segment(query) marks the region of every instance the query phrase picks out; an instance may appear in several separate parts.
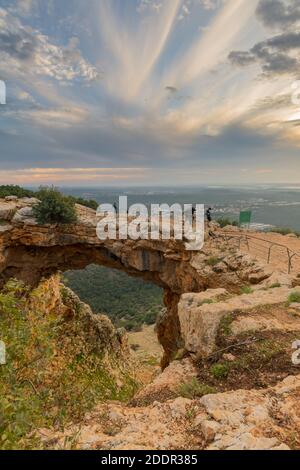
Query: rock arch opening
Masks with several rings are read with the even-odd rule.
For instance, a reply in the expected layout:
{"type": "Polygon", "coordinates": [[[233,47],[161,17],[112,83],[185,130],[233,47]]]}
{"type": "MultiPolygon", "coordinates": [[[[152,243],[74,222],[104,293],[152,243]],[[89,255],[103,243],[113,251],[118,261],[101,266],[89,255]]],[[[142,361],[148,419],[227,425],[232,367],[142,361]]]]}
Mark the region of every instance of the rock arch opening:
{"type": "MultiPolygon", "coordinates": [[[[226,246],[219,246],[215,238],[210,238],[207,233],[205,247],[198,252],[186,251],[184,242],[173,240],[110,240],[102,241],[98,239],[96,232],[97,219],[94,211],[77,205],[78,221],[75,225],[51,225],[39,226],[33,217],[31,208],[37,201],[27,198],[3,202],[1,216],[4,222],[0,228],[0,276],[2,283],[13,277],[35,286],[42,278],[46,278],[60,271],[81,270],[90,265],[97,265],[121,271],[131,276],[155,284],[164,291],[165,313],[159,318],[157,326],[158,338],[165,351],[162,367],[166,366],[181,346],[181,338],[178,314],[178,304],[182,294],[201,292],[208,289],[222,287],[231,292],[240,292],[241,279],[246,284],[253,269],[253,260],[237,256],[226,246]]],[[[259,269],[255,276],[254,282],[258,281],[261,275],[259,269]]],[[[261,272],[264,280],[265,273],[261,272]]]]}
{"type": "Polygon", "coordinates": [[[68,271],[62,275],[62,281],[68,287],[85,303],[89,305],[95,313],[103,313],[109,317],[117,328],[124,328],[128,331],[135,332],[140,331],[144,325],[149,326],[155,324],[158,316],[162,311],[164,307],[163,300],[163,289],[150,282],[147,282],[142,279],[130,277],[126,273],[102,266],[90,265],[85,270],[68,271]]]}

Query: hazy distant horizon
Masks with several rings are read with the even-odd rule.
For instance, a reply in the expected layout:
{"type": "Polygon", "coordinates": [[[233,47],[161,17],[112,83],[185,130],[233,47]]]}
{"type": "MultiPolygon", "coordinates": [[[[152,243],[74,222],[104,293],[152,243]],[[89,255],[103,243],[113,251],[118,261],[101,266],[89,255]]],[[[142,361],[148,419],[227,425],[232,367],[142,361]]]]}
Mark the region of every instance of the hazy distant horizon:
{"type": "MultiPolygon", "coordinates": [[[[158,184],[160,185],[151,184],[143,185],[145,184],[138,185],[134,184],[130,185],[106,185],[101,183],[92,186],[76,184],[62,185],[49,182],[49,183],[33,185],[33,184],[20,185],[26,189],[31,189],[35,190],[42,186],[53,186],[62,190],[65,189],[86,189],[90,190],[105,189],[110,189],[114,190],[119,189],[138,189],[142,190],[153,189],[161,189],[192,190],[192,189],[196,190],[202,188],[226,188],[231,189],[235,188],[240,189],[246,189],[256,187],[264,188],[263,187],[276,189],[281,188],[300,188],[300,182],[264,183],[250,182],[246,184],[227,183],[221,184],[215,183],[200,184],[180,185],[174,182],[173,184],[158,184]]],[[[14,185],[16,183],[4,183],[10,186],[10,184],[14,185]]]]}

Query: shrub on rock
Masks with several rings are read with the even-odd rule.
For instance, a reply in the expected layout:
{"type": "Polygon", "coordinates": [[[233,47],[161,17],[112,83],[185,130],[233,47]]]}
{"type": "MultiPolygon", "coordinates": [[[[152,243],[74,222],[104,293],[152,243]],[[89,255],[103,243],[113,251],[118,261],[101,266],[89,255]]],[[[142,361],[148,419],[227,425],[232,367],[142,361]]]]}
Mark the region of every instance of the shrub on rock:
{"type": "Polygon", "coordinates": [[[38,223],[42,225],[47,224],[71,224],[76,223],[77,219],[74,200],[62,195],[57,189],[53,188],[42,188],[39,192],[40,203],[33,207],[33,213],[38,223]]]}

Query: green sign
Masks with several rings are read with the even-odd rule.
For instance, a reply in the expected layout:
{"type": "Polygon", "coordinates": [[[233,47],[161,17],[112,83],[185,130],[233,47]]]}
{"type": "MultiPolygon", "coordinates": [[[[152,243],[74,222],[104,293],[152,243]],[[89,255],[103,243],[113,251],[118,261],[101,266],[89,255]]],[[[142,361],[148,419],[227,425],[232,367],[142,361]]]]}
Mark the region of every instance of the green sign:
{"type": "Polygon", "coordinates": [[[252,213],[251,211],[244,211],[240,213],[240,225],[250,225],[251,221],[252,213]]]}

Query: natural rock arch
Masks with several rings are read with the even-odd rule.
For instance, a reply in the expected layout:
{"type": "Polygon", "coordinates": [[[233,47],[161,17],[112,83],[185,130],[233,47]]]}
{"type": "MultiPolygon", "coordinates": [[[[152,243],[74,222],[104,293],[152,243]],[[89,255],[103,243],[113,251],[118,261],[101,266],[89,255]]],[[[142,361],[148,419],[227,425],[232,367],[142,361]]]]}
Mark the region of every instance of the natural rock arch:
{"type": "Polygon", "coordinates": [[[179,299],[182,294],[190,292],[200,292],[209,288],[224,287],[233,292],[241,282],[236,272],[248,269],[245,262],[233,260],[230,265],[230,258],[227,264],[223,262],[212,267],[208,261],[215,255],[217,249],[213,241],[207,240],[204,251],[198,252],[186,251],[183,242],[172,240],[162,241],[142,240],[100,241],[96,234],[97,219],[94,211],[77,205],[78,224],[69,226],[59,225],[39,226],[33,217],[31,207],[38,201],[26,198],[20,199],[12,197],[0,202],[0,218],[4,221],[0,227],[0,274],[2,283],[13,277],[20,279],[27,283],[35,285],[42,279],[60,271],[82,269],[91,264],[96,264],[126,272],[130,276],[138,277],[154,283],[163,288],[165,292],[164,299],[167,309],[165,314],[159,319],[157,328],[159,340],[164,348],[165,354],[162,366],[166,366],[181,344],[180,331],[177,308],[179,299]]]}

